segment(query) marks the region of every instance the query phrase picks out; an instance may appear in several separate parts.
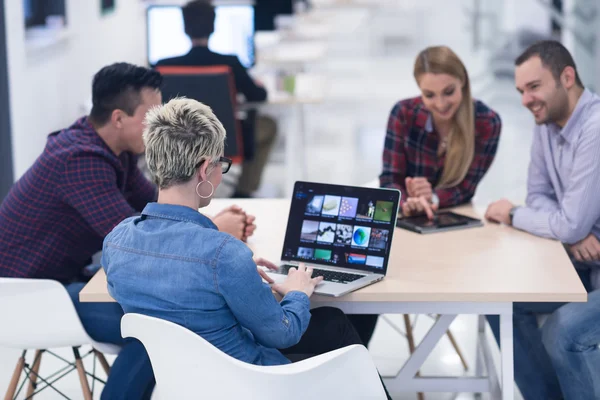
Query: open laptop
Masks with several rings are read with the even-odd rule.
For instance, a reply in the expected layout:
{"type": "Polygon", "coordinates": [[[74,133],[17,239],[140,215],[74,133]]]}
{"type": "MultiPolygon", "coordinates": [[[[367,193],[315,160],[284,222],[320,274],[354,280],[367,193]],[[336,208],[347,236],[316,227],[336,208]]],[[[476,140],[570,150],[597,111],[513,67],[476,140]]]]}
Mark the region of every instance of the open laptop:
{"type": "Polygon", "coordinates": [[[283,281],[290,268],[295,267],[301,262],[314,269],[313,276],[324,276],[324,281],[316,287],[315,293],[323,295],[338,297],[383,279],[387,270],[398,209],[400,194],[399,190],[357,187],[305,182],[296,182],[294,189],[282,254],[282,265],[278,271],[266,271],[277,282],[283,281]]]}

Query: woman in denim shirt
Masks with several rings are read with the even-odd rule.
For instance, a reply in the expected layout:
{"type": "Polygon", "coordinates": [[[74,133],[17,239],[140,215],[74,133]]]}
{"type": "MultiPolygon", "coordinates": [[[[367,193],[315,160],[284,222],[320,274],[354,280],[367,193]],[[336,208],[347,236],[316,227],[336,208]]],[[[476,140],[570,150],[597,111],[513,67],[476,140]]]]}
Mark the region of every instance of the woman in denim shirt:
{"type": "Polygon", "coordinates": [[[269,279],[257,265],[275,269],[275,265],[265,260],[254,260],[252,252],[244,243],[225,233],[219,232],[211,220],[197,211],[210,203],[212,195],[232,162],[223,157],[225,130],[210,108],[194,100],[174,99],[165,105],[152,109],[147,115],[144,136],[148,168],[159,189],[158,203],[149,203],[140,216],[127,219],[117,226],[104,240],[102,264],[107,274],[109,294],[119,302],[126,313],[139,313],[168,320],[190,329],[224,352],[239,360],[258,365],[277,365],[323,353],[353,344],[362,344],[353,326],[339,309],[332,308],[310,309],[309,298],[322,277],[311,278],[312,270],[303,266],[291,270],[286,282],[276,285],[264,284],[262,278],[269,279]],[[284,297],[279,303],[273,295],[272,289],[284,297]]]}

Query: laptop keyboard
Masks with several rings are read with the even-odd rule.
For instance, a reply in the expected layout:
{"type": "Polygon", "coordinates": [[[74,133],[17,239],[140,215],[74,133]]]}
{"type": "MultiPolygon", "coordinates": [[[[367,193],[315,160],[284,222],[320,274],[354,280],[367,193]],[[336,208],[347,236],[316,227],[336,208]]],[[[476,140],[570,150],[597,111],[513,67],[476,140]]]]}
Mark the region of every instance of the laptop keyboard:
{"type": "MultiPolygon", "coordinates": [[[[324,280],[329,282],[342,283],[344,284],[349,283],[364,277],[365,275],[354,274],[322,269],[314,268],[312,277],[323,276],[324,280]]],[[[278,272],[282,274],[287,275],[290,268],[298,268],[294,265],[290,265],[286,264],[281,266],[278,271],[278,272]]]]}

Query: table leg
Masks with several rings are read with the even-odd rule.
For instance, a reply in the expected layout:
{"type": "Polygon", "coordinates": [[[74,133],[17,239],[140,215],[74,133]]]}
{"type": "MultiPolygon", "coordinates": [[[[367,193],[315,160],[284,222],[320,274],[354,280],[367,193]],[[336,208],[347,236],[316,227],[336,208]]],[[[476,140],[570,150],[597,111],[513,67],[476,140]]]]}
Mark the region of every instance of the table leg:
{"type": "Polygon", "coordinates": [[[512,306],[510,313],[504,313],[500,315],[500,336],[502,375],[502,400],[514,400],[514,370],[513,347],[513,323],[512,306]]]}
{"type": "MultiPolygon", "coordinates": [[[[484,315],[480,315],[478,317],[477,339],[476,344],[476,354],[475,377],[482,377],[484,372],[484,358],[482,346],[483,335],[485,335],[485,325],[486,321],[484,315]]],[[[482,399],[481,393],[475,393],[475,399],[482,399]]]]}
{"type": "Polygon", "coordinates": [[[512,303],[506,302],[379,302],[330,301],[325,298],[319,298],[310,307],[334,306],[349,314],[393,314],[439,314],[440,316],[416,348],[414,352],[394,377],[383,379],[390,393],[407,392],[481,393],[491,393],[491,399],[514,400],[513,343],[512,320],[512,303]],[[464,377],[447,376],[417,377],[416,373],[420,370],[425,360],[443,337],[457,314],[471,314],[480,315],[478,336],[480,357],[478,371],[481,375],[487,370],[487,376],[464,377]],[[496,343],[495,339],[488,340],[485,330],[485,315],[501,315],[501,367],[496,369],[491,345],[496,343]]]}

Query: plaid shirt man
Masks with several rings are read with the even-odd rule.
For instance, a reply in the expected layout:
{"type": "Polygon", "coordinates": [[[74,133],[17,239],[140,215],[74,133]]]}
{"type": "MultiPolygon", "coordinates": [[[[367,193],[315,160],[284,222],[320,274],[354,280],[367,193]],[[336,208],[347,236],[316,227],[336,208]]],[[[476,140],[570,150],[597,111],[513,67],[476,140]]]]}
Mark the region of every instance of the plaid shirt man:
{"type": "MultiPolygon", "coordinates": [[[[439,136],[434,129],[431,114],[426,110],[420,97],[400,101],[392,108],[388,123],[383,156],[383,171],[379,178],[381,187],[393,188],[401,190],[403,203],[408,197],[405,186],[405,177],[426,177],[434,189],[441,177],[445,161],[445,153],[438,157],[439,136]]],[[[499,115],[479,101],[474,101],[475,123],[475,154],[470,167],[464,179],[456,187],[433,190],[438,197],[440,208],[455,206],[469,201],[473,196],[478,184],[489,168],[496,154],[501,130],[501,121],[499,115]]]]}
{"type": "Polygon", "coordinates": [[[29,170],[14,185],[0,207],[0,276],[53,279],[66,283],[80,278],[83,268],[91,262],[92,255],[101,250],[104,237],[122,220],[141,211],[147,203],[156,200],[156,188],[145,179],[137,167],[137,157],[127,151],[117,157],[84,117],[65,130],[50,134],[44,151],[29,170]]]}

